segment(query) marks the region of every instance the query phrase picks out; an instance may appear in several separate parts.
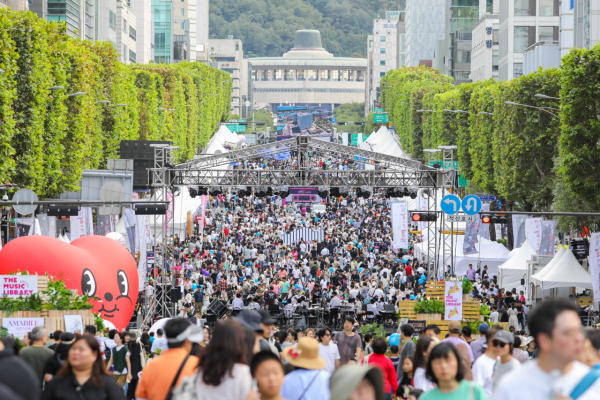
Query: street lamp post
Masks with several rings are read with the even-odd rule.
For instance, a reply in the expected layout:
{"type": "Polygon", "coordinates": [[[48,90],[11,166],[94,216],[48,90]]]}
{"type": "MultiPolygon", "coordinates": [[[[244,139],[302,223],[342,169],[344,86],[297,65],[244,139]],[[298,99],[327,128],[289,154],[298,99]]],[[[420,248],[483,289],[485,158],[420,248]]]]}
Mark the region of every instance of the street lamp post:
{"type": "Polygon", "coordinates": [[[508,105],[518,106],[536,109],[542,111],[543,111],[560,120],[561,120],[561,118],[555,114],[545,108],[538,107],[534,106],[517,103],[515,102],[505,101],[504,103],[508,105]]]}

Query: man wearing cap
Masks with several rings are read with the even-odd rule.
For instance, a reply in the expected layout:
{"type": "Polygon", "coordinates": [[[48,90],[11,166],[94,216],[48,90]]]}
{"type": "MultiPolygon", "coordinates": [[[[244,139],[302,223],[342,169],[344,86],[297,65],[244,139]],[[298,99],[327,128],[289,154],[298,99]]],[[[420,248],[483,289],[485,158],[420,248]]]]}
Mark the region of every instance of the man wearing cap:
{"type": "Polygon", "coordinates": [[[485,334],[489,328],[489,325],[483,322],[479,327],[480,338],[471,342],[470,345],[472,353],[474,360],[477,360],[485,350],[486,344],[485,334]]]}
{"type": "Polygon", "coordinates": [[[488,398],[492,398],[493,382],[492,378],[495,364],[497,363],[497,352],[492,342],[497,332],[501,330],[500,328],[492,327],[486,331],[486,344],[487,346],[485,351],[475,362],[472,367],[473,381],[481,385],[484,389],[488,398]]]}
{"type": "Polygon", "coordinates": [[[259,310],[258,313],[260,317],[259,325],[262,330],[262,337],[260,341],[261,350],[269,350],[279,356],[279,352],[275,346],[269,340],[271,336],[271,326],[275,325],[276,321],[272,318],[268,310],[259,310]]]}
{"type": "Polygon", "coordinates": [[[513,357],[514,341],[514,336],[509,332],[505,330],[501,330],[496,333],[492,344],[499,358],[498,362],[495,364],[492,377],[494,390],[495,390],[500,379],[509,372],[515,369],[521,368],[521,363],[513,357]]]}
{"type": "Polygon", "coordinates": [[[474,363],[474,356],[471,348],[466,341],[460,338],[461,329],[462,327],[460,321],[451,320],[453,321],[449,321],[448,328],[449,336],[441,341],[444,342],[448,342],[452,344],[456,347],[460,345],[465,345],[469,355],[470,363],[474,363]]]}
{"type": "Polygon", "coordinates": [[[136,389],[135,395],[136,399],[143,400],[165,400],[170,389],[178,384],[183,377],[190,376],[194,374],[199,361],[197,357],[189,355],[194,341],[198,343],[202,341],[202,332],[197,332],[201,328],[192,326],[188,320],[183,318],[173,318],[165,323],[165,331],[169,348],[151,362],[146,365],[144,369],[136,389]],[[176,381],[176,376],[181,367],[181,371],[176,381]]]}
{"type": "Polygon", "coordinates": [[[286,375],[281,391],[281,396],[286,399],[297,399],[326,400],[330,400],[330,392],[329,387],[330,373],[323,370],[326,365],[325,360],[319,356],[319,344],[315,339],[304,337],[298,341],[297,346],[288,347],[284,352],[284,357],[287,362],[296,368],[295,370],[286,375]]]}

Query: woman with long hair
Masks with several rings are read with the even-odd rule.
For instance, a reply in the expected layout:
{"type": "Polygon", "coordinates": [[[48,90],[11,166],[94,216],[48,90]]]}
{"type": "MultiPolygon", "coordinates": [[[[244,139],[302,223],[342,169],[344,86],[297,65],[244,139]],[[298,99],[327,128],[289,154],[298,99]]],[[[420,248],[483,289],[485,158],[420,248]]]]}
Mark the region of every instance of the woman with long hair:
{"type": "Polygon", "coordinates": [[[151,343],[150,338],[148,332],[143,332],[141,338],[141,343],[144,347],[146,354],[151,354],[152,341],[151,343]]]}
{"type": "Polygon", "coordinates": [[[70,348],[67,359],[64,363],[62,368],[52,380],[47,384],[43,394],[42,400],[79,400],[83,398],[87,400],[97,399],[116,400],[124,400],[123,390],[117,384],[113,377],[107,373],[98,343],[92,335],[84,335],[76,338],[70,348]]]}
{"type": "Polygon", "coordinates": [[[239,400],[245,400],[249,393],[251,388],[252,377],[247,362],[247,353],[246,337],[244,329],[240,324],[233,320],[220,320],[215,326],[212,337],[198,365],[198,372],[190,377],[184,378],[174,393],[173,400],[211,400],[216,399],[239,400]]]}
{"type": "Polygon", "coordinates": [[[55,350],[55,354],[47,361],[44,372],[44,382],[50,382],[53,378],[63,366],[64,362],[67,360],[70,347],[74,342],[75,336],[73,333],[65,332],[67,333],[62,333],[58,339],[60,339],[60,343],[56,346],[55,350]]]}
{"type": "Polygon", "coordinates": [[[436,342],[431,338],[427,336],[421,336],[417,344],[413,358],[413,381],[415,389],[420,389],[425,392],[432,389],[434,386],[431,381],[427,378],[425,373],[426,371],[428,356],[432,348],[435,346],[436,342]]]}

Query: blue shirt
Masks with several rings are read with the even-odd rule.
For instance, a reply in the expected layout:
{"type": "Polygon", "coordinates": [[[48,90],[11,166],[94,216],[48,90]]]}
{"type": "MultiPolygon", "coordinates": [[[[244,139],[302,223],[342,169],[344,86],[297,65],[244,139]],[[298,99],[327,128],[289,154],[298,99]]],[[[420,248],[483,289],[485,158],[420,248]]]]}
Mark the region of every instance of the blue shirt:
{"type": "Polygon", "coordinates": [[[297,400],[330,400],[329,382],[331,374],[322,370],[315,370],[297,369],[286,375],[280,393],[283,398],[297,400]]]}

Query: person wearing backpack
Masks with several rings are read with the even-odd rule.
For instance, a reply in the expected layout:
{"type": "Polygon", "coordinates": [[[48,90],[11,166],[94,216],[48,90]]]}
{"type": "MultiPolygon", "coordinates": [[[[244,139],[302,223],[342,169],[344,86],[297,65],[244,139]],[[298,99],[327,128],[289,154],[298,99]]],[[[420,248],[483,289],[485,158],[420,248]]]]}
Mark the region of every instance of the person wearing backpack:
{"type": "Polygon", "coordinates": [[[537,358],[523,365],[520,369],[512,371],[501,378],[493,394],[493,400],[569,399],[578,400],[597,400],[600,392],[600,368],[591,369],[577,359],[583,350],[584,338],[578,307],[572,300],[558,298],[546,300],[540,304],[529,314],[528,325],[530,333],[537,343],[539,354],[537,358]]]}

